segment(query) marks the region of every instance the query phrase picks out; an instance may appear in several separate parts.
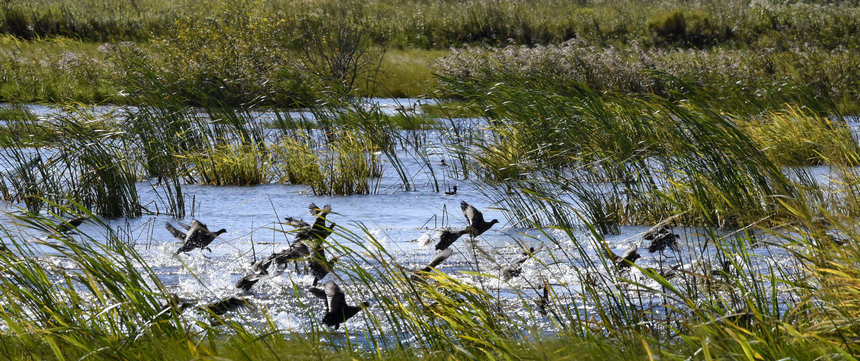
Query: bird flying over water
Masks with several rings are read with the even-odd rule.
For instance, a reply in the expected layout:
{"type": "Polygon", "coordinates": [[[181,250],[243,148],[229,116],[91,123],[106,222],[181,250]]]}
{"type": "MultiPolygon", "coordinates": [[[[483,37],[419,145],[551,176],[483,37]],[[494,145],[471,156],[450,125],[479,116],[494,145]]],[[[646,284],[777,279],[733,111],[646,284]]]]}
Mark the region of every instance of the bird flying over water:
{"type": "Polygon", "coordinates": [[[449,247],[458,239],[463,235],[468,233],[472,230],[468,227],[461,229],[453,229],[447,228],[440,231],[439,237],[439,241],[434,248],[437,250],[443,250],[449,247]]]}
{"type": "Polygon", "coordinates": [[[221,229],[215,232],[211,232],[205,224],[197,220],[193,220],[190,226],[180,222],[179,225],[186,229],[186,232],[182,232],[169,223],[164,224],[168,231],[178,239],[184,242],[182,246],[173,255],[190,251],[196,248],[211,250],[208,246],[215,238],[221,234],[226,233],[226,229],[221,229]]]}
{"type": "Polygon", "coordinates": [[[460,205],[463,212],[468,221],[471,228],[470,233],[473,238],[480,235],[489,229],[495,224],[499,222],[496,218],[488,222],[485,221],[482,213],[475,208],[464,201],[461,201],[460,205]]]}
{"type": "Polygon", "coordinates": [[[657,251],[663,252],[667,247],[677,252],[679,248],[677,241],[679,235],[672,232],[668,226],[664,225],[658,228],[650,230],[643,235],[643,239],[651,242],[648,248],[649,253],[653,253],[657,251]]]}
{"type": "Polygon", "coordinates": [[[345,322],[360,311],[369,306],[369,302],[364,302],[356,306],[347,305],[344,294],[336,283],[330,281],[325,284],[324,289],[327,299],[328,309],[321,322],[338,330],[340,324],[345,322]]]}

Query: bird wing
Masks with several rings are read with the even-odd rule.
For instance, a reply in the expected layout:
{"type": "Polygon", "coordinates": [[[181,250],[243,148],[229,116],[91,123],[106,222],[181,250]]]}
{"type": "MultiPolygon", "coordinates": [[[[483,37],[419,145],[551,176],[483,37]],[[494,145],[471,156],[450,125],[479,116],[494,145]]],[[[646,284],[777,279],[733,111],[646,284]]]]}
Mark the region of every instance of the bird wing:
{"type": "Polygon", "coordinates": [[[192,227],[192,226],[182,222],[177,222],[181,227],[187,231],[191,229],[192,227]]]}
{"type": "Polygon", "coordinates": [[[317,217],[325,217],[331,210],[331,205],[329,204],[324,205],[322,208],[318,207],[315,203],[310,203],[308,208],[309,208],[311,214],[317,217]]]}
{"type": "Polygon", "coordinates": [[[449,248],[438,253],[435,257],[428,265],[428,267],[433,268],[437,267],[437,266],[443,262],[453,254],[453,249],[449,248]]]}
{"type": "Polygon", "coordinates": [[[173,236],[181,241],[185,241],[187,236],[186,232],[183,232],[179,230],[169,223],[165,223],[166,228],[173,236]]]}
{"type": "Polygon", "coordinates": [[[475,208],[464,201],[461,201],[461,208],[471,227],[472,226],[484,223],[483,214],[475,208]]]}
{"type": "Polygon", "coordinates": [[[341,313],[346,306],[345,295],[341,290],[339,286],[332,281],[328,281],[324,287],[327,298],[328,303],[330,312],[341,313]]]}
{"type": "Polygon", "coordinates": [[[303,220],[292,217],[286,217],[284,223],[293,227],[297,229],[302,228],[308,228],[312,226],[303,220]]]}

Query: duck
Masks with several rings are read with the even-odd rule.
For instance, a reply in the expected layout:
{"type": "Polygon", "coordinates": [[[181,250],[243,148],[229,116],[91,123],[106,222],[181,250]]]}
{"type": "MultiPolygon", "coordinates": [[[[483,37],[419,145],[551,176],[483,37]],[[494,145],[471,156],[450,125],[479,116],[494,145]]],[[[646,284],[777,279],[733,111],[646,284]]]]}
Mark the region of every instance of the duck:
{"type": "Polygon", "coordinates": [[[643,235],[643,239],[651,242],[648,248],[649,253],[659,252],[663,252],[667,247],[677,252],[680,250],[677,242],[679,235],[672,232],[668,226],[664,225],[658,228],[650,230],[643,235]]]}
{"type": "Polygon", "coordinates": [[[461,201],[460,205],[463,212],[468,221],[470,229],[470,234],[472,237],[476,237],[482,234],[489,229],[495,224],[499,222],[496,218],[488,222],[484,220],[483,214],[471,205],[464,201],[461,201]]]}
{"type": "Polygon", "coordinates": [[[59,233],[68,233],[75,229],[90,217],[84,216],[78,216],[80,217],[75,217],[61,220],[63,221],[57,225],[56,230],[59,233]]]}
{"type": "Polygon", "coordinates": [[[236,283],[235,287],[245,292],[249,292],[252,287],[261,279],[266,276],[268,276],[268,272],[266,268],[262,268],[262,270],[258,272],[252,273],[245,276],[236,283]]]}
{"type": "Polygon", "coordinates": [[[205,249],[211,252],[211,250],[208,246],[215,238],[221,234],[226,233],[226,229],[221,229],[215,232],[211,232],[205,224],[197,220],[192,220],[191,226],[180,222],[179,225],[186,229],[186,232],[182,232],[169,223],[165,223],[167,230],[178,239],[184,242],[182,246],[173,255],[178,255],[179,253],[188,252],[196,248],[205,249]]]}
{"type": "Polygon", "coordinates": [[[323,247],[317,247],[310,251],[308,268],[309,267],[314,278],[311,286],[317,286],[318,282],[331,272],[333,266],[339,259],[339,257],[334,257],[327,260],[325,254],[323,247]]]}
{"type": "Polygon", "coordinates": [[[547,316],[547,308],[549,304],[549,286],[546,284],[544,284],[543,291],[539,296],[535,303],[538,309],[539,314],[543,316],[547,316]]]}
{"type": "Polygon", "coordinates": [[[452,188],[452,190],[444,192],[445,195],[456,195],[457,193],[457,187],[455,184],[452,188]]]}
{"type": "Polygon", "coordinates": [[[541,247],[536,251],[534,247],[530,247],[529,250],[523,252],[522,257],[511,263],[502,267],[501,269],[501,273],[504,280],[507,281],[514,277],[519,276],[522,272],[522,266],[525,262],[533,257],[535,253],[539,252],[543,248],[541,247]]]}
{"type": "Polygon", "coordinates": [[[329,281],[324,286],[324,291],[327,298],[327,312],[323,315],[322,322],[326,325],[338,329],[341,323],[345,322],[362,310],[370,306],[366,301],[356,306],[346,305],[345,295],[337,284],[333,281],[329,281]]]}
{"type": "Polygon", "coordinates": [[[240,309],[250,309],[251,307],[250,302],[246,299],[234,295],[210,304],[199,307],[198,310],[207,311],[219,316],[232,311],[236,311],[240,309]]]}
{"type": "Polygon", "coordinates": [[[633,246],[625,252],[624,256],[619,256],[610,250],[607,249],[608,255],[610,259],[615,266],[617,270],[624,270],[629,268],[631,264],[636,263],[634,262],[642,256],[637,252],[637,247],[633,246]]]}
{"type": "Polygon", "coordinates": [[[465,234],[470,233],[471,229],[467,227],[462,229],[452,229],[448,228],[440,230],[439,238],[439,242],[435,246],[435,250],[444,250],[448,248],[458,239],[465,234]]]}

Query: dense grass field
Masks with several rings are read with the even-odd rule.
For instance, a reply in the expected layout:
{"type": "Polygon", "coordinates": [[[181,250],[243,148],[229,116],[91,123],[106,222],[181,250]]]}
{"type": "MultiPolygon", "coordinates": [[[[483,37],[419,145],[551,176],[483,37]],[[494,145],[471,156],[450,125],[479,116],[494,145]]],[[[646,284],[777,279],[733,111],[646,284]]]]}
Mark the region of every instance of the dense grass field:
{"type": "Polygon", "coordinates": [[[860,147],[849,116],[860,114],[860,5],[857,1],[522,1],[330,1],[8,0],[0,4],[0,98],[1,198],[20,209],[12,214],[17,225],[46,236],[27,238],[2,225],[0,355],[7,359],[214,359],[261,360],[302,359],[636,359],[855,360],[860,354],[860,235],[856,226],[860,210],[860,147]],[[316,323],[308,333],[285,333],[270,321],[251,325],[226,316],[190,321],[138,251],[106,225],[104,235],[68,234],[58,216],[83,215],[93,220],[166,214],[182,219],[190,213],[184,192],[187,185],[248,186],[274,183],[300,185],[316,196],[378,195],[373,183],[385,169],[396,173],[401,191],[420,192],[419,184],[436,184],[442,171],[473,184],[510,224],[544,232],[558,249],[553,262],[536,265],[542,271],[588,258],[573,232],[585,230],[598,248],[621,227],[663,224],[697,228],[695,249],[716,248],[716,260],[671,275],[631,265],[657,288],[626,276],[609,256],[585,260],[576,276],[581,289],[548,292],[540,305],[529,301],[524,313],[511,313],[483,287],[441,274],[429,276],[436,282],[416,281],[384,257],[389,251],[369,233],[336,233],[328,245],[349,255],[337,267],[379,300],[362,328],[350,329],[363,343],[316,323]],[[361,106],[364,97],[427,97],[441,102],[416,113],[387,114],[361,106]],[[761,239],[787,255],[791,267],[758,268],[761,239]],[[67,105],[64,115],[47,120],[16,104],[35,102],[67,105]],[[163,204],[156,211],[141,203],[138,184],[150,184],[163,204]],[[88,104],[135,105],[134,113],[100,114],[88,104]],[[64,266],[45,266],[44,249],[65,259],[64,266]],[[446,169],[433,165],[439,148],[452,155],[446,169]],[[587,316],[561,306],[562,301],[592,306],[587,316]],[[641,294],[662,299],[660,307],[640,308],[641,294]],[[314,123],[288,115],[297,107],[314,114],[314,123]],[[409,172],[404,157],[422,162],[422,172],[409,172]],[[462,125],[461,117],[478,117],[481,126],[462,125]],[[273,116],[260,123],[253,114],[263,109],[273,116]],[[426,133],[439,134],[439,144],[428,144],[426,133]],[[612,281],[593,281],[594,274],[609,274],[612,281]],[[830,179],[823,182],[812,173],[823,169],[830,179]],[[379,265],[372,272],[357,265],[379,265]]]}

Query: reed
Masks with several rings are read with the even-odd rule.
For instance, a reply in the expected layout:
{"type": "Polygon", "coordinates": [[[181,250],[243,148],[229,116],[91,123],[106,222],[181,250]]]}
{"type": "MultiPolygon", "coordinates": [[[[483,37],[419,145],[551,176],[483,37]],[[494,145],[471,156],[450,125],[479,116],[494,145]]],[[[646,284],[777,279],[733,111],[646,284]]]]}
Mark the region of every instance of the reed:
{"type": "MultiPolygon", "coordinates": [[[[13,165],[13,171],[5,174],[5,181],[12,185],[3,187],[9,190],[5,195],[7,200],[23,200],[30,211],[39,211],[45,199],[51,203],[62,204],[67,197],[82,203],[100,215],[111,217],[128,216],[139,216],[141,212],[136,186],[136,173],[134,167],[124,156],[123,137],[102,115],[82,109],[76,110],[70,108],[66,116],[58,116],[51,122],[31,121],[22,127],[27,130],[41,132],[42,143],[34,144],[30,137],[4,137],[4,151],[2,156],[7,163],[13,165]],[[56,149],[42,156],[42,150],[32,152],[24,148],[33,146],[56,149]]],[[[104,117],[111,118],[110,113],[104,117]]]]}
{"type": "MultiPolygon", "coordinates": [[[[242,326],[241,319],[225,319],[227,328],[188,320],[167,301],[172,300],[157,276],[125,241],[115,237],[102,242],[80,233],[78,240],[57,231],[60,223],[34,213],[21,213],[16,220],[30,230],[49,237],[25,242],[7,228],[0,257],[6,275],[0,285],[7,301],[0,312],[7,328],[21,336],[3,339],[0,352],[12,359],[32,355],[61,359],[72,356],[112,357],[132,352],[149,352],[146,357],[225,356],[243,359],[275,359],[285,349],[302,357],[319,357],[511,359],[589,351],[593,360],[640,356],[674,358],[695,355],[759,355],[764,358],[805,358],[837,354],[853,358],[854,345],[844,342],[857,335],[856,310],[851,296],[856,290],[849,264],[856,259],[856,237],[849,218],[832,217],[835,227],[846,232],[847,246],[837,246],[815,227],[813,216],[799,209],[796,218],[807,222],[788,230],[753,227],[726,232],[713,228],[689,229],[683,235],[689,244],[672,256],[685,268],[671,277],[658,272],[670,268],[669,259],[659,258],[661,270],[651,270],[634,266],[623,272],[601,251],[609,247],[598,229],[587,224],[585,232],[563,227],[559,233],[544,229],[547,256],[534,259],[536,278],[528,280],[535,290],[521,289],[519,299],[497,298],[497,263],[479,243],[458,245],[483,256],[462,255],[456,273],[444,265],[421,281],[413,280],[410,267],[397,263],[392,253],[364,226],[337,229],[325,246],[330,252],[343,255],[335,270],[350,299],[373,299],[373,312],[361,312],[364,323],[343,325],[349,335],[359,336],[371,351],[361,351],[358,345],[312,321],[309,333],[285,335],[274,329],[242,326]],[[753,255],[750,247],[769,247],[772,252],[785,252],[787,262],[775,262],[753,255]],[[534,300],[544,284],[552,285],[541,315],[534,300]],[[53,264],[45,265],[44,248],[67,261],[62,268],[53,264]],[[761,246],[760,238],[768,235],[776,239],[761,246]],[[813,278],[822,285],[810,287],[813,278]],[[555,279],[565,273],[566,282],[555,279]]],[[[91,215],[85,208],[64,209],[64,213],[91,215]]],[[[307,304],[299,312],[316,317],[307,304]]]]}

